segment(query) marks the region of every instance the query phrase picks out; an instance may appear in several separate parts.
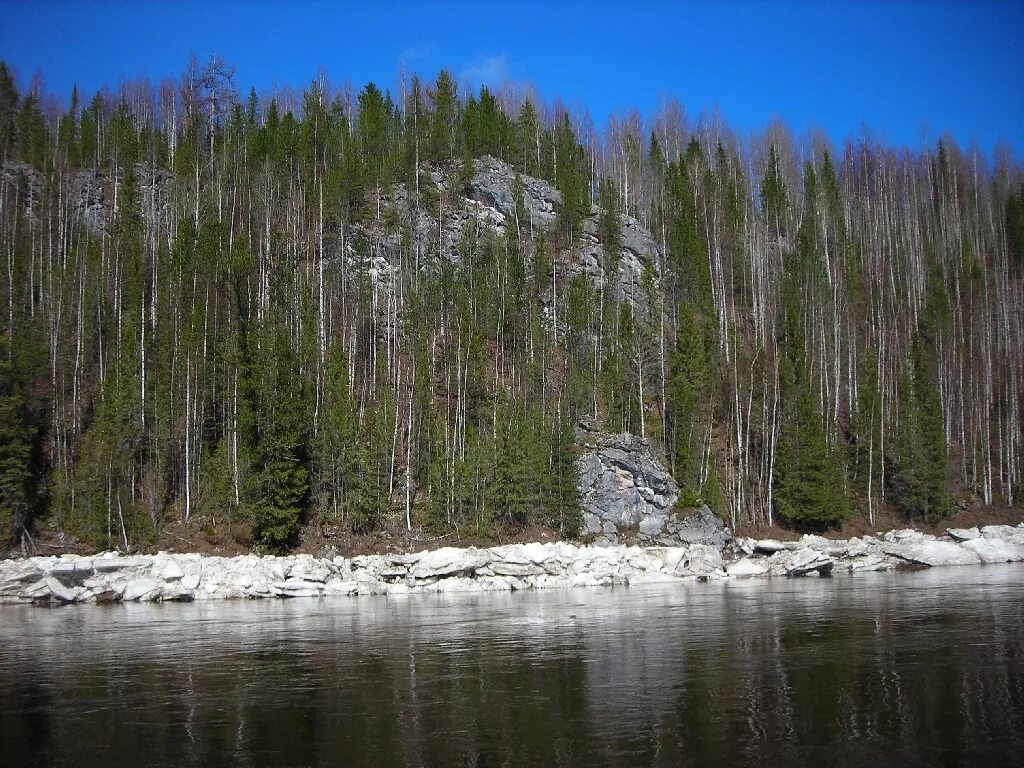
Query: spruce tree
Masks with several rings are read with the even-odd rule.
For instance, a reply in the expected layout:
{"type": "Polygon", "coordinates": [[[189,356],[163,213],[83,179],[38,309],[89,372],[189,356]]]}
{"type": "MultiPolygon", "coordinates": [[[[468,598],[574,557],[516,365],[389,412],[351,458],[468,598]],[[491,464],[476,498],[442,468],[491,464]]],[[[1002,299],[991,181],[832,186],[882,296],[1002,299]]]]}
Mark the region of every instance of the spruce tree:
{"type": "Polygon", "coordinates": [[[20,385],[10,358],[6,335],[0,334],[0,546],[14,538],[25,525],[28,509],[28,489],[30,473],[31,433],[27,419],[20,385]]]}
{"type": "Polygon", "coordinates": [[[613,263],[617,265],[621,248],[621,218],[619,214],[617,194],[614,182],[608,178],[601,181],[599,198],[601,210],[598,225],[599,238],[609,263],[613,263]]]}
{"type": "Polygon", "coordinates": [[[499,433],[496,440],[494,462],[494,475],[489,487],[490,507],[503,516],[508,524],[520,527],[527,525],[531,493],[536,487],[536,476],[530,472],[531,451],[533,447],[532,437],[525,422],[525,414],[514,408],[503,408],[504,413],[499,413],[499,433]]]}
{"type": "Polygon", "coordinates": [[[456,147],[454,138],[458,120],[459,107],[455,82],[448,70],[442,70],[438,75],[434,88],[431,94],[434,108],[431,125],[430,140],[430,158],[436,161],[445,162],[455,157],[456,147]]]}
{"type": "Polygon", "coordinates": [[[782,394],[782,423],[777,453],[774,481],[774,498],[779,515],[792,525],[804,528],[819,529],[840,523],[849,514],[849,503],[838,458],[826,439],[822,415],[815,401],[807,369],[803,332],[795,292],[790,285],[786,302],[784,352],[780,367],[782,394]]]}
{"type": "Polygon", "coordinates": [[[910,370],[902,376],[900,392],[900,409],[896,443],[897,454],[895,471],[891,477],[892,498],[906,516],[933,523],[949,515],[951,511],[947,455],[941,408],[937,389],[931,377],[923,344],[918,340],[914,345],[909,363],[910,370]]]}
{"type": "Polygon", "coordinates": [[[804,383],[797,386],[796,392],[790,392],[779,443],[775,477],[775,501],[780,516],[795,526],[818,529],[837,524],[848,515],[849,505],[837,459],[827,442],[821,416],[814,402],[810,387],[804,383]]]}
{"type": "Polygon", "coordinates": [[[273,548],[280,548],[290,543],[298,532],[308,500],[310,487],[308,458],[305,389],[294,362],[286,330],[279,326],[264,331],[264,353],[260,378],[258,432],[254,453],[254,469],[252,495],[254,503],[252,508],[254,532],[261,542],[273,548]]]}
{"type": "Polygon", "coordinates": [[[558,208],[560,230],[570,244],[579,236],[581,222],[590,212],[590,203],[585,153],[579,144],[567,113],[558,124],[555,137],[557,157],[557,169],[555,184],[562,197],[558,208]]]}
{"type": "Polygon", "coordinates": [[[693,306],[686,304],[680,310],[675,346],[669,361],[671,377],[668,386],[670,428],[669,449],[674,477],[680,485],[684,504],[696,506],[701,494],[703,447],[704,435],[709,417],[708,408],[711,379],[711,369],[704,335],[693,306]]]}
{"type": "Polygon", "coordinates": [[[575,445],[573,432],[568,420],[561,420],[555,424],[550,437],[550,460],[546,493],[549,516],[548,524],[557,528],[563,536],[573,537],[579,534],[582,518],[579,495],[575,445]]]}

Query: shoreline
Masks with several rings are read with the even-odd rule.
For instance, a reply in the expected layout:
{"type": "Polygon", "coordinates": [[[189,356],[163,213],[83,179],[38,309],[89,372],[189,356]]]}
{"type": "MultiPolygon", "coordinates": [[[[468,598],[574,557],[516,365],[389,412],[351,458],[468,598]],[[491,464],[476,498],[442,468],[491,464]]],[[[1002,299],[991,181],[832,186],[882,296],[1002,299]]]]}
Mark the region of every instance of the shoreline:
{"type": "Polygon", "coordinates": [[[721,547],[698,543],[685,546],[585,545],[563,542],[512,544],[481,549],[448,547],[409,554],[385,554],[322,558],[306,554],[276,556],[248,554],[230,557],[162,552],[155,555],[122,556],[118,554],[41,556],[0,561],[0,604],[29,604],[44,606],[90,603],[186,601],[406,594],[424,592],[474,592],[665,583],[760,577],[828,576],[835,572],[889,571],[899,568],[1024,562],[1024,521],[1016,526],[995,525],[966,529],[950,529],[941,537],[906,528],[839,541],[809,534],[796,541],[738,538],[721,547]]]}

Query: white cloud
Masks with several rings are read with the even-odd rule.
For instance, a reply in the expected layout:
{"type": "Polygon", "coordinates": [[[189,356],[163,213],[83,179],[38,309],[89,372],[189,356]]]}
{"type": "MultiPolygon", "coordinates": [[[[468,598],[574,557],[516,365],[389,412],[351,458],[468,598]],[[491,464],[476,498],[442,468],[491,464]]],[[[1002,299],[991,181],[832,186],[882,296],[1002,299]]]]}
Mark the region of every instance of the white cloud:
{"type": "Polygon", "coordinates": [[[465,64],[458,75],[460,81],[468,81],[475,86],[484,85],[497,86],[510,79],[509,78],[508,57],[504,54],[477,58],[465,64]]]}
{"type": "Polygon", "coordinates": [[[409,62],[419,59],[423,59],[431,57],[435,51],[435,47],[433,43],[418,45],[408,47],[403,50],[400,57],[402,61],[409,62]]]}

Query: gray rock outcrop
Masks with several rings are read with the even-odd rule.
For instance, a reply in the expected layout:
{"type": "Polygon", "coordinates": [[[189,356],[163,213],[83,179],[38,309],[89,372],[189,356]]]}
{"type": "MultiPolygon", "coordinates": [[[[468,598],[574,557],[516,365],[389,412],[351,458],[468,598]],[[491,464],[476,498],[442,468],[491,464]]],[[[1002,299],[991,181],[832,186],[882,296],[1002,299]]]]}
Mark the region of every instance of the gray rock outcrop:
{"type": "MultiPolygon", "coordinates": [[[[507,220],[516,227],[515,170],[511,165],[489,156],[474,161],[474,174],[468,192],[468,198],[480,204],[485,208],[499,211],[503,222],[507,220]]],[[[523,200],[528,219],[517,224],[530,233],[532,228],[550,231],[555,225],[557,216],[556,209],[561,200],[561,194],[548,182],[521,174],[520,181],[522,186],[523,200]]]]}
{"type": "Polygon", "coordinates": [[[679,496],[679,488],[664,465],[654,455],[649,441],[631,434],[610,435],[599,432],[592,423],[581,423],[576,435],[584,451],[578,460],[579,483],[585,530],[595,532],[608,522],[617,528],[639,525],[642,533],[651,536],[663,531],[670,512],[679,496]]]}
{"type": "MultiPolygon", "coordinates": [[[[401,182],[381,195],[381,220],[353,224],[342,256],[351,264],[369,263],[374,284],[391,291],[390,276],[396,264],[387,261],[401,250],[401,235],[396,227],[383,224],[398,217],[418,243],[423,243],[421,267],[429,267],[439,259],[455,263],[463,260],[464,236],[472,232],[471,242],[492,233],[499,238],[517,230],[526,241],[541,233],[551,233],[556,227],[561,195],[552,183],[520,173],[522,208],[517,207],[515,167],[489,155],[473,160],[473,173],[464,189],[457,188],[455,167],[424,167],[423,177],[429,177],[430,196],[422,189],[418,205],[410,187],[401,182]],[[435,190],[440,200],[426,203],[435,190]]],[[[585,274],[597,290],[606,291],[630,303],[637,317],[647,317],[650,298],[646,274],[648,270],[658,291],[662,257],[652,233],[636,218],[624,215],[621,220],[618,253],[611,254],[601,238],[598,222],[602,211],[594,205],[582,222],[577,240],[567,249],[551,254],[558,282],[568,281],[578,274],[585,274]]],[[[539,297],[548,309],[554,304],[550,288],[539,297]]]]}
{"type": "Polygon", "coordinates": [[[688,544],[702,544],[716,547],[720,549],[724,547],[731,541],[732,537],[722,520],[716,515],[706,505],[702,505],[697,511],[682,520],[673,532],[671,525],[669,529],[679,540],[688,544]]]}

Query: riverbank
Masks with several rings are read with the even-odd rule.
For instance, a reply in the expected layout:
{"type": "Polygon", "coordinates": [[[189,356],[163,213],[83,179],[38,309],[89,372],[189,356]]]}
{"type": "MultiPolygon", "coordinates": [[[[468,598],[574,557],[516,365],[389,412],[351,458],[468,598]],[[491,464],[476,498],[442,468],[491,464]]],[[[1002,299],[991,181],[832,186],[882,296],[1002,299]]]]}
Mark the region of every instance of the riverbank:
{"type": "Polygon", "coordinates": [[[155,555],[122,556],[112,551],[94,556],[65,555],[0,561],[0,603],[29,603],[45,606],[79,603],[314,597],[354,595],[394,595],[421,592],[497,591],[758,577],[826,576],[838,571],[858,572],[891,570],[896,568],[1024,562],[1024,525],[952,529],[941,537],[907,529],[837,541],[809,534],[796,541],[738,538],[721,547],[703,544],[673,547],[589,546],[563,542],[512,544],[482,549],[448,547],[416,553],[317,558],[310,555],[217,557],[199,554],[160,553],[155,555]]]}

